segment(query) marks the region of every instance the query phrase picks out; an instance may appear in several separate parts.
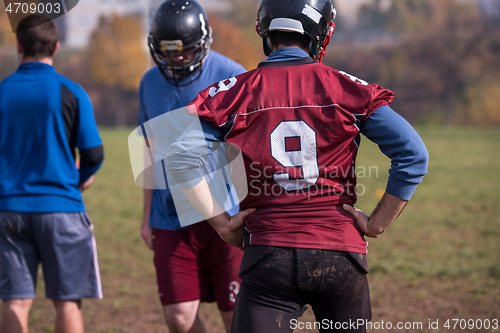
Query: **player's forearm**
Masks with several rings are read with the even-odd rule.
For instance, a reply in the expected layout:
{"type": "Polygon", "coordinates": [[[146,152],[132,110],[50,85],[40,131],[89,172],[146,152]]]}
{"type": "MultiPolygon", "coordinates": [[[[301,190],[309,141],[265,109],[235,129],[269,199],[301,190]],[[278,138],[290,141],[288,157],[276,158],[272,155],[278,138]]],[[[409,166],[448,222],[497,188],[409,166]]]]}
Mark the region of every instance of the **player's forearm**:
{"type": "Polygon", "coordinates": [[[151,212],[152,200],[154,192],[154,190],[150,189],[143,189],[144,198],[143,203],[143,218],[145,221],[146,217],[149,221],[149,217],[151,212]]]}
{"type": "Polygon", "coordinates": [[[207,220],[223,240],[228,243],[241,249],[243,249],[243,231],[247,216],[255,212],[255,209],[247,209],[231,217],[224,210],[212,195],[207,182],[204,177],[202,181],[193,187],[186,189],[182,189],[183,193],[204,219],[207,220]]]}
{"type": "Polygon", "coordinates": [[[229,216],[212,195],[205,177],[203,180],[193,187],[181,190],[189,201],[196,209],[204,219],[208,221],[214,228],[218,232],[224,231],[227,226],[227,221],[229,216]]]}
{"type": "Polygon", "coordinates": [[[146,245],[150,250],[154,250],[153,235],[152,230],[150,226],[150,215],[153,195],[154,191],[150,189],[144,189],[144,197],[143,218],[142,223],[140,231],[140,234],[144,241],[146,245]]]}
{"type": "MultiPolygon", "coordinates": [[[[147,223],[149,226],[149,220],[154,192],[155,191],[151,188],[144,187],[143,192],[143,223],[147,223]]],[[[153,163],[154,149],[154,138],[148,138],[144,137],[146,145],[144,151],[144,164],[145,166],[149,165],[153,163]]],[[[149,168],[144,172],[143,179],[145,186],[146,184],[150,185],[154,184],[154,179],[153,168],[149,168]]]]}
{"type": "Polygon", "coordinates": [[[408,201],[399,198],[386,192],[376,208],[368,219],[367,221],[366,230],[362,231],[369,237],[376,238],[382,234],[396,219],[404,208],[408,201]]]}

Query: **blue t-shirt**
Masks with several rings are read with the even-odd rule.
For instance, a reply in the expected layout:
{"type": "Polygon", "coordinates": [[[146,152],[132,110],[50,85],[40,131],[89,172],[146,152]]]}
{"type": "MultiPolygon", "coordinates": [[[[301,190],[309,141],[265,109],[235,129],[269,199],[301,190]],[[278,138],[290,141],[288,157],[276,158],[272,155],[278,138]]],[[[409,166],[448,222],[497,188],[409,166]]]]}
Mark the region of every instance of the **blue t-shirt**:
{"type": "Polygon", "coordinates": [[[39,212],[81,212],[85,211],[78,182],[84,181],[99,168],[100,163],[78,170],[75,165],[75,148],[81,150],[91,150],[102,145],[94,117],[91,100],[82,87],[57,73],[51,65],[33,62],[21,64],[15,73],[0,82],[0,211],[39,212]]]}
{"type": "MultiPolygon", "coordinates": [[[[143,125],[146,122],[156,117],[187,105],[196,97],[198,93],[214,83],[240,74],[246,71],[241,65],[226,57],[210,49],[208,57],[203,65],[203,69],[199,78],[187,85],[178,87],[167,82],[156,65],[143,76],[140,86],[140,102],[139,125],[143,125]]],[[[177,230],[181,228],[169,188],[165,190],[155,190],[153,195],[150,219],[150,227],[158,229],[177,230]]],[[[181,81],[180,84],[186,83],[181,81]]]]}

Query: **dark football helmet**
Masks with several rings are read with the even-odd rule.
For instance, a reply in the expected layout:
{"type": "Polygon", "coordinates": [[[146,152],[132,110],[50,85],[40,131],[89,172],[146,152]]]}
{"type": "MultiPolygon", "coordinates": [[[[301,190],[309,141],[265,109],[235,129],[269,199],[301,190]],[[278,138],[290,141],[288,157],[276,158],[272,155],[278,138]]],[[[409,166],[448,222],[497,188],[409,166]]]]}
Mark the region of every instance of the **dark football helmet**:
{"type": "Polygon", "coordinates": [[[269,31],[282,31],[293,32],[307,35],[311,38],[310,55],[317,61],[321,62],[326,50],[326,48],[335,29],[335,25],[333,21],[336,16],[336,11],[332,4],[331,0],[261,0],[257,16],[256,29],[263,40],[264,51],[267,57],[271,52],[268,37],[269,31]]]}
{"type": "Polygon", "coordinates": [[[196,1],[188,0],[167,0],[160,5],[156,13],[152,24],[151,31],[148,37],[148,44],[153,59],[167,81],[178,86],[189,84],[198,78],[201,74],[203,60],[207,58],[212,38],[212,33],[206,13],[203,9],[196,1]],[[192,77],[189,81],[185,81],[188,77],[192,77]]]}

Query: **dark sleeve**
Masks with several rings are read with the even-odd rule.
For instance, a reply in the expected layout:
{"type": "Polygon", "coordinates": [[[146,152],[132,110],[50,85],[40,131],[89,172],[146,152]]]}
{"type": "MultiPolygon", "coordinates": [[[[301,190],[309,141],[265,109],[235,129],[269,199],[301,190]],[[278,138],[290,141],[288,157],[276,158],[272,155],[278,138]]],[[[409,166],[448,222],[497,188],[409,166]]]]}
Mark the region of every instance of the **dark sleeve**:
{"type": "Polygon", "coordinates": [[[97,172],[97,171],[101,166],[104,158],[103,147],[102,145],[87,149],[80,150],[80,182],[84,182],[92,175],[97,172]]]}
{"type": "Polygon", "coordinates": [[[104,157],[102,143],[95,120],[92,104],[90,98],[86,92],[82,88],[77,93],[79,104],[79,127],[76,142],[76,146],[79,150],[80,156],[80,182],[86,181],[91,176],[101,167],[104,157]]]}
{"type": "Polygon", "coordinates": [[[416,131],[405,119],[395,112],[388,106],[382,106],[373,112],[365,121],[361,129],[361,133],[378,145],[381,151],[391,159],[391,167],[387,184],[386,191],[391,194],[405,200],[409,200],[423,177],[427,172],[427,168],[429,156],[424,143],[416,131]]]}

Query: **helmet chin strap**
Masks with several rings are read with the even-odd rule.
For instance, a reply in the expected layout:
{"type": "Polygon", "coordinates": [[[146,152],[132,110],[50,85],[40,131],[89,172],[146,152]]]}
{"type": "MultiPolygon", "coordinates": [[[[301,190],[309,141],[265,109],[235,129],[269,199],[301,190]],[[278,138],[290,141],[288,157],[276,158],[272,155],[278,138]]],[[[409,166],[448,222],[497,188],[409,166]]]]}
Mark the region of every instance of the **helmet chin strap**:
{"type": "Polygon", "coordinates": [[[311,57],[315,60],[316,60],[315,51],[315,49],[313,41],[311,40],[309,47],[309,53],[310,57],[311,57]]]}
{"type": "Polygon", "coordinates": [[[320,46],[320,51],[318,59],[318,63],[319,61],[321,63],[323,58],[325,54],[327,45],[330,43],[331,37],[333,34],[335,30],[335,23],[332,21],[327,27],[327,33],[325,37],[325,39],[321,47],[320,46]]]}
{"type": "Polygon", "coordinates": [[[265,55],[268,56],[272,53],[272,50],[270,46],[271,44],[271,40],[269,35],[266,35],[262,37],[263,43],[263,47],[265,55]]]}

